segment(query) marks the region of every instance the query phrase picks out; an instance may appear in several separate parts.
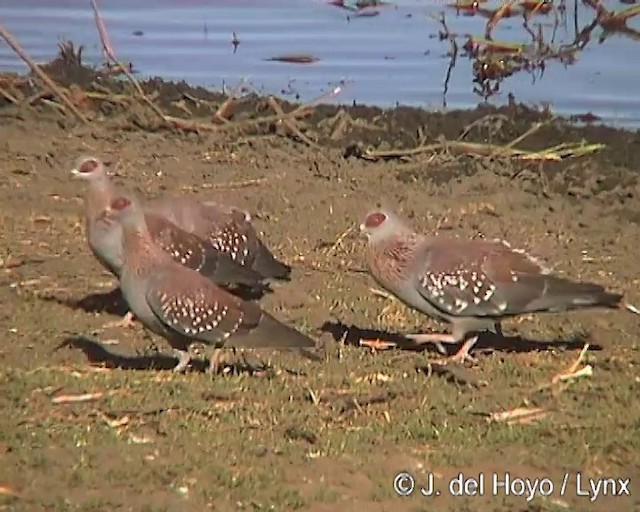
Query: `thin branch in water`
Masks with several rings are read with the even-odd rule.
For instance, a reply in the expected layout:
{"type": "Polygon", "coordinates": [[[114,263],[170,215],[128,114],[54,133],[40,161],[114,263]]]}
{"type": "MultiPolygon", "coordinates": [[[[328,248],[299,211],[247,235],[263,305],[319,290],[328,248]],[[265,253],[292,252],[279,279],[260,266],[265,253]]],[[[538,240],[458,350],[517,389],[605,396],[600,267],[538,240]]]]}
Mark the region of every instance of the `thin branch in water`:
{"type": "Polygon", "coordinates": [[[492,34],[493,29],[497,24],[510,10],[512,6],[516,0],[507,0],[491,17],[488,21],[486,26],[485,33],[485,39],[492,40],[492,34]]]}
{"type": "Polygon", "coordinates": [[[94,13],[94,18],[102,44],[102,49],[103,57],[108,61],[110,57],[115,60],[115,54],[104,21],[99,13],[96,0],[92,0],[91,3],[94,13]]]}
{"type": "Polygon", "coordinates": [[[103,50],[107,56],[115,65],[119,67],[136,90],[139,95],[142,99],[165,123],[170,124],[166,116],[147,96],[138,82],[128,70],[126,66],[119,62],[116,58],[110,43],[106,26],[99,13],[96,0],[91,0],[91,5],[93,9],[103,50]]]}
{"type": "Polygon", "coordinates": [[[443,107],[446,108],[447,104],[446,97],[448,92],[450,80],[452,75],[453,70],[456,64],[459,50],[458,44],[454,38],[450,39],[451,46],[450,59],[445,78],[443,90],[443,107]]]}

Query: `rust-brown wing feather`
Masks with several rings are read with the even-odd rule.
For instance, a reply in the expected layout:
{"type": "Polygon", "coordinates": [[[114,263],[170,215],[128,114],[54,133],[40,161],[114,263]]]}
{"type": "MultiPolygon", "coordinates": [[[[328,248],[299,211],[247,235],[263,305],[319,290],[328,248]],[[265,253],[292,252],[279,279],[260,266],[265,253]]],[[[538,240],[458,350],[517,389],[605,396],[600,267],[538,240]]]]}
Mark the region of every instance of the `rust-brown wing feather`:
{"type": "Polygon", "coordinates": [[[218,287],[187,272],[180,272],[176,271],[171,273],[161,273],[151,278],[146,295],[147,302],[155,315],[166,327],[180,335],[215,346],[223,346],[228,339],[237,334],[243,334],[257,327],[262,315],[260,308],[255,304],[242,301],[218,287]]]}
{"type": "Polygon", "coordinates": [[[152,276],[149,281],[145,299],[154,315],[169,330],[180,336],[219,347],[226,345],[248,348],[308,348],[315,347],[315,341],[293,328],[282,323],[271,315],[263,311],[256,303],[241,300],[206,280],[192,270],[171,265],[171,269],[152,276]]]}

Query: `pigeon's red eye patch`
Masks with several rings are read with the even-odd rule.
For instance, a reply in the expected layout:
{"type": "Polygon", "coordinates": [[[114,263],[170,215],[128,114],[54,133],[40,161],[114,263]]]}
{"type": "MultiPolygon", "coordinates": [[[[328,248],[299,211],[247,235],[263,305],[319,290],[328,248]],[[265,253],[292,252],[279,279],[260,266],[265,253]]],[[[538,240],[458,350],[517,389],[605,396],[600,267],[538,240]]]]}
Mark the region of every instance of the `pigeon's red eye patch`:
{"type": "Polygon", "coordinates": [[[99,165],[97,161],[93,159],[88,159],[81,164],[78,169],[78,172],[82,174],[88,174],[93,172],[97,169],[99,165]]]}
{"type": "Polygon", "coordinates": [[[131,204],[131,201],[123,197],[119,197],[112,201],[111,206],[112,209],[118,211],[124,210],[126,208],[131,204]]]}
{"type": "Polygon", "coordinates": [[[375,228],[381,225],[387,218],[385,214],[381,212],[375,212],[368,215],[365,220],[364,224],[366,228],[375,228]]]}

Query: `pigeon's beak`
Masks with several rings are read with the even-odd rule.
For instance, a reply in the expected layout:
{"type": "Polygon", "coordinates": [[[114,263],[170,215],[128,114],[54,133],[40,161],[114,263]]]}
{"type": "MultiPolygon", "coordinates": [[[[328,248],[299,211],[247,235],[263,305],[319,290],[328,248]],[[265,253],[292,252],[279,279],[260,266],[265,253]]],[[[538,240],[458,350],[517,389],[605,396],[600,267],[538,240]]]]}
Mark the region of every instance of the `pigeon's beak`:
{"type": "Polygon", "coordinates": [[[112,210],[110,208],[106,208],[101,212],[97,218],[97,220],[102,221],[106,220],[112,214],[112,210]]]}
{"type": "Polygon", "coordinates": [[[80,173],[78,169],[74,168],[69,172],[71,173],[73,177],[79,177],[80,173]]]}

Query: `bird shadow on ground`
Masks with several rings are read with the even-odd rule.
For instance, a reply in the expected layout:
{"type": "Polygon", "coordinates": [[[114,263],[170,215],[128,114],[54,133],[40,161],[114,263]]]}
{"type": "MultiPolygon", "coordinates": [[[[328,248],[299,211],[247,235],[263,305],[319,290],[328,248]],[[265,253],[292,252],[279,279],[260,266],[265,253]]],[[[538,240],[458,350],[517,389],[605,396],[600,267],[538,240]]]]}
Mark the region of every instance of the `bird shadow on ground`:
{"type": "Polygon", "coordinates": [[[90,313],[107,313],[112,315],[124,317],[129,309],[118,286],[109,292],[95,293],[89,294],[79,299],[54,295],[40,296],[42,300],[55,302],[75,310],[81,310],[90,313]]]}
{"type": "Polygon", "coordinates": [[[510,336],[497,334],[488,332],[484,332],[479,335],[478,341],[474,347],[474,351],[497,351],[507,353],[516,353],[539,352],[557,349],[562,350],[571,350],[578,351],[583,349],[585,343],[589,343],[589,351],[599,351],[604,350],[602,346],[577,336],[567,340],[541,340],[526,338],[519,336],[510,336]]]}
{"type": "MultiPolygon", "coordinates": [[[[113,369],[134,370],[142,371],[147,370],[173,370],[179,359],[168,354],[156,353],[145,355],[123,355],[109,350],[95,338],[85,335],[77,335],[65,338],[60,344],[55,347],[54,352],[63,348],[74,348],[82,350],[90,364],[103,364],[107,368],[113,369]]],[[[258,368],[245,362],[234,362],[223,365],[234,373],[263,371],[269,367],[258,368]]],[[[208,360],[193,357],[190,363],[190,370],[201,373],[205,373],[209,365],[208,360]]]]}
{"type": "Polygon", "coordinates": [[[342,342],[347,345],[351,345],[357,347],[362,346],[360,340],[374,340],[382,342],[389,342],[395,344],[397,348],[404,350],[437,352],[436,346],[429,344],[423,344],[419,345],[400,334],[372,329],[363,329],[353,325],[348,326],[340,322],[331,322],[327,321],[320,327],[320,331],[331,334],[335,341],[342,342]]]}
{"type": "MultiPolygon", "coordinates": [[[[487,333],[481,333],[472,351],[476,352],[488,350],[493,351],[523,353],[556,349],[571,350],[581,350],[587,341],[581,339],[544,341],[528,339],[518,336],[507,336],[487,333]]],[[[353,325],[348,326],[340,322],[326,322],[321,326],[320,331],[330,333],[336,341],[342,341],[347,344],[361,347],[360,340],[373,340],[394,343],[397,348],[402,350],[435,352],[439,353],[435,345],[430,343],[418,344],[398,333],[391,333],[377,330],[363,329],[353,325]]],[[[591,350],[602,350],[602,346],[589,342],[591,350]]],[[[452,344],[441,344],[445,348],[450,348],[450,352],[457,347],[452,344]]]]}
{"type": "Polygon", "coordinates": [[[258,300],[264,297],[265,295],[272,294],[274,290],[272,288],[270,283],[266,283],[263,287],[259,289],[241,285],[231,286],[223,286],[222,288],[245,301],[253,301],[258,300]]]}
{"type": "MultiPolygon", "coordinates": [[[[43,300],[48,301],[52,301],[75,310],[81,310],[88,313],[105,313],[117,316],[124,317],[130,309],[122,295],[119,287],[117,287],[108,292],[96,293],[91,293],[79,299],[68,297],[64,297],[54,294],[39,297],[43,300]]],[[[259,300],[267,294],[274,291],[268,286],[261,290],[253,289],[239,285],[237,287],[227,288],[233,295],[237,296],[246,301],[259,300]]]]}

